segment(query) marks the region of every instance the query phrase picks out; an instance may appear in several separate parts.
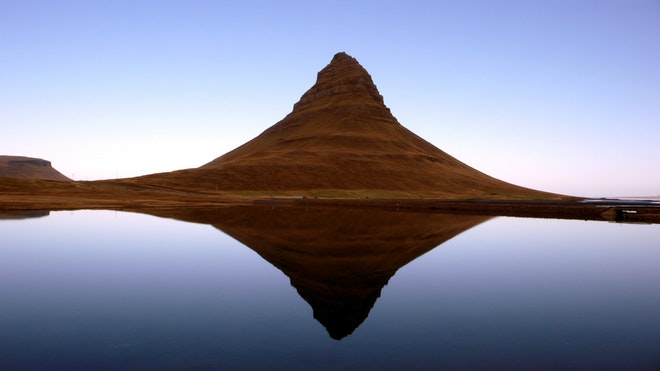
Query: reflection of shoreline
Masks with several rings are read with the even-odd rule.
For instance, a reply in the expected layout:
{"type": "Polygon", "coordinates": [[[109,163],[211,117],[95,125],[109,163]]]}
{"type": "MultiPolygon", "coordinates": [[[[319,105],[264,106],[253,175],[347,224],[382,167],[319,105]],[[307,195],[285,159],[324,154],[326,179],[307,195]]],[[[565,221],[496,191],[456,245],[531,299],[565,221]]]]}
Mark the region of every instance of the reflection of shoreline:
{"type": "Polygon", "coordinates": [[[303,208],[288,206],[273,207],[252,205],[212,209],[194,209],[144,210],[145,213],[182,220],[213,225],[253,250],[288,276],[292,285],[303,299],[309,303],[313,310],[314,316],[326,329],[332,338],[339,339],[349,335],[366,319],[384,287],[398,269],[444,242],[490,218],[486,216],[434,214],[385,210],[320,207],[303,208]]]}
{"type": "Polygon", "coordinates": [[[448,200],[426,199],[405,199],[399,200],[379,199],[263,199],[254,201],[255,204],[276,205],[325,206],[371,209],[384,209],[403,210],[430,213],[447,213],[459,215],[511,216],[518,217],[607,221],[660,224],[660,205],[654,202],[646,202],[606,199],[573,201],[507,200],[448,200]],[[633,210],[635,213],[626,213],[633,210]]]}
{"type": "Polygon", "coordinates": [[[28,211],[8,212],[4,212],[0,211],[0,220],[17,220],[37,218],[45,217],[50,215],[50,211],[28,211]]]}

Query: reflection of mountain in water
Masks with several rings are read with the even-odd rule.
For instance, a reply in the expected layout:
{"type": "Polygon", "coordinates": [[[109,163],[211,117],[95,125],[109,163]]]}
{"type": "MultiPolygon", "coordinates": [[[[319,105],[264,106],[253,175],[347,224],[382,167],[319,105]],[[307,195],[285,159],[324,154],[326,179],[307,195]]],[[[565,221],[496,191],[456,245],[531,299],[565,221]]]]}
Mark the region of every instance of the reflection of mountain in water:
{"type": "Polygon", "coordinates": [[[466,230],[488,219],[484,216],[434,214],[341,208],[318,208],[251,206],[238,206],[210,210],[206,209],[144,210],[150,214],[213,225],[252,249],[288,276],[300,295],[312,306],[315,318],[325,327],[332,338],[340,339],[350,334],[365,320],[380,294],[381,290],[397,270],[419,256],[466,230]]]}

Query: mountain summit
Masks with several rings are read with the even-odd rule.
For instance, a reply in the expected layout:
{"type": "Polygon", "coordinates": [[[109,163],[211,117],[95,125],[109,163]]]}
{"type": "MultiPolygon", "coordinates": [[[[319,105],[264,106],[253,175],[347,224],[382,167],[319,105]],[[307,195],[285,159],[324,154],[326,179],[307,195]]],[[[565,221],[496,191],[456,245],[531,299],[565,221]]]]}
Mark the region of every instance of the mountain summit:
{"type": "Polygon", "coordinates": [[[373,190],[428,194],[451,198],[480,197],[549,197],[549,194],[520,187],[490,177],[464,164],[403,127],[391,113],[368,72],[352,57],[343,52],[335,55],[330,63],[318,73],[317,82],[298,100],[290,114],[255,138],[230,152],[198,168],[141,177],[141,181],[182,188],[261,191],[294,191],[311,195],[320,190],[360,191],[373,190]]]}
{"type": "MultiPolygon", "coordinates": [[[[392,135],[397,133],[388,133],[390,126],[401,126],[384,104],[383,99],[367,71],[352,57],[343,52],[335,55],[330,64],[319,72],[316,83],[306,92],[294,106],[293,111],[282,120],[268,129],[255,139],[204,166],[206,167],[227,166],[237,159],[250,160],[262,159],[272,163],[271,154],[286,155],[286,162],[308,167],[329,164],[317,164],[314,160],[320,157],[332,157],[336,160],[352,157],[352,153],[392,153],[397,151],[392,135]]],[[[285,161],[278,161],[270,166],[281,166],[285,161]]]]}
{"type": "Polygon", "coordinates": [[[343,52],[335,54],[330,64],[318,73],[315,85],[302,96],[299,102],[294,105],[294,111],[299,111],[309,108],[315,108],[329,104],[342,105],[354,105],[359,102],[366,105],[371,104],[380,108],[384,108],[384,104],[383,99],[368,72],[360,65],[356,59],[343,52]]]}

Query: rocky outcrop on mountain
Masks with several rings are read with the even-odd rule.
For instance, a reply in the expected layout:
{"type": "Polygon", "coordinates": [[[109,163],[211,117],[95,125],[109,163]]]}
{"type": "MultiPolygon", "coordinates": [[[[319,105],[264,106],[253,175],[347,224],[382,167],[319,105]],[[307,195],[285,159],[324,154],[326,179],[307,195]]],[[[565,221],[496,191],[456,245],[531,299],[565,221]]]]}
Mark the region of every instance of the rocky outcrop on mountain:
{"type": "MultiPolygon", "coordinates": [[[[379,109],[384,108],[384,101],[367,71],[360,65],[356,59],[342,52],[335,55],[329,65],[317,74],[317,83],[304,94],[299,101],[294,106],[294,110],[299,112],[309,108],[316,109],[314,108],[326,107],[332,104],[340,103],[345,104],[346,102],[359,103],[362,107],[371,105],[379,109]],[[373,102],[369,102],[369,98],[373,99],[373,102]]],[[[342,105],[332,105],[333,109],[342,105]]]]}
{"type": "Polygon", "coordinates": [[[63,181],[69,181],[72,180],[62,174],[51,166],[51,162],[42,159],[19,156],[0,156],[0,178],[4,177],[9,178],[32,179],[52,180],[63,181]]]}

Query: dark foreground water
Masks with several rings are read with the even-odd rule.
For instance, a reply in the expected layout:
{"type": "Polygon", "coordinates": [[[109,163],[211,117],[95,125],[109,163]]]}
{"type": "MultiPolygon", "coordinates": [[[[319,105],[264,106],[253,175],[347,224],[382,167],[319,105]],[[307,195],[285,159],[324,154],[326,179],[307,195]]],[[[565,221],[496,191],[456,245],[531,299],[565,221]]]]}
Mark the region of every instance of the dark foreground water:
{"type": "Polygon", "coordinates": [[[595,222],[346,210],[248,207],[197,211],[185,210],[156,212],[161,216],[104,211],[51,212],[48,216],[0,220],[0,370],[282,369],[660,369],[660,225],[638,225],[595,222]]]}

